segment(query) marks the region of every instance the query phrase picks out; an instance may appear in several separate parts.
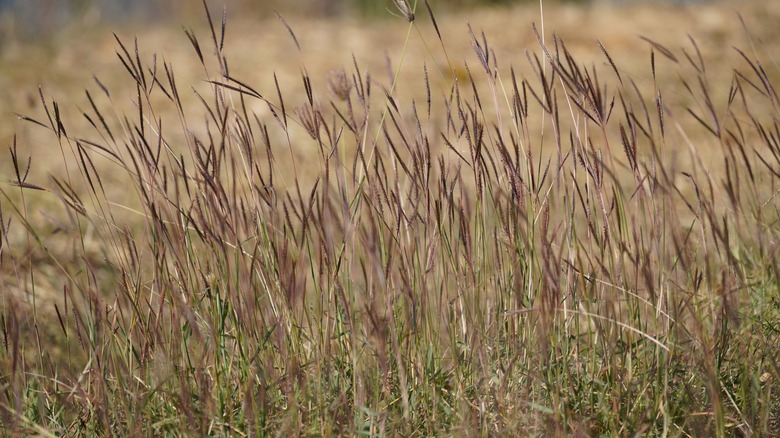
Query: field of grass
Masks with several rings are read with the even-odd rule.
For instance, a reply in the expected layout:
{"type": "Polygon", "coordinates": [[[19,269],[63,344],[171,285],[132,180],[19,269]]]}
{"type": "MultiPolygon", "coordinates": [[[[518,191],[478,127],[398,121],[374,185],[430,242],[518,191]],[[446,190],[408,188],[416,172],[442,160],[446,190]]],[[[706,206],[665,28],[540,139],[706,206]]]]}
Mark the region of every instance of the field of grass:
{"type": "Polygon", "coordinates": [[[47,42],[7,44],[0,55],[0,141],[9,152],[0,163],[0,422],[4,434],[132,436],[140,435],[597,436],[780,436],[780,98],[777,94],[780,3],[755,1],[690,5],[589,6],[549,3],[438,15],[425,1],[395,1],[388,19],[276,17],[258,21],[213,9],[185,27],[157,25],[146,28],[66,29],[47,42]]]}

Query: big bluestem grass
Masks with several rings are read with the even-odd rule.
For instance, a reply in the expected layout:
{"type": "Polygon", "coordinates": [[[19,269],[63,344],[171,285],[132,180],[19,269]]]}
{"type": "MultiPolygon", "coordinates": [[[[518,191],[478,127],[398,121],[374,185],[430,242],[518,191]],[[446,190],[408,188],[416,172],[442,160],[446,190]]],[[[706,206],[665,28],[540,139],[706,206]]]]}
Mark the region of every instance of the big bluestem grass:
{"type": "MultiPolygon", "coordinates": [[[[433,27],[438,40],[426,42],[432,61],[419,66],[421,99],[399,98],[399,68],[390,62],[387,77],[362,69],[358,62],[329,74],[322,89],[316,89],[303,59],[299,103],[287,101],[278,77],[263,91],[231,73],[225,17],[206,10],[210,31],[185,33],[202,67],[206,87],[179,84],[173,65],[117,37],[117,56],[135,96],[132,111],[123,111],[99,80],[82,114],[93,130],[75,133],[61,120],[64,109],[40,91],[41,115],[21,117],[49,132],[68,168],[44,187],[25,178],[34,163],[11,146],[12,185],[3,187],[0,247],[7,288],[20,292],[3,296],[0,411],[6,430],[18,433],[256,435],[284,433],[333,435],[536,434],[771,435],[777,431],[780,406],[777,393],[780,304],[778,277],[780,122],[774,77],[754,49],[741,51],[729,83],[712,83],[694,38],[687,49],[675,52],[648,38],[646,81],[638,83],[599,42],[603,63],[582,64],[561,39],[533,28],[539,45],[523,54],[530,75],[500,67],[486,34],[467,25],[473,53],[463,60],[449,51],[428,3],[395,2],[412,35],[422,26],[433,27]],[[60,201],[56,218],[74,256],[63,257],[31,222],[29,198],[43,193],[60,201]],[[677,68],[686,99],[669,99],[671,85],[655,79],[662,58],[665,68],[677,68]],[[61,292],[61,298],[42,303],[35,290],[43,283],[61,292]],[[51,260],[55,274],[35,268],[40,258],[51,260]]],[[[279,17],[298,51],[302,47],[292,24],[279,17]]]]}

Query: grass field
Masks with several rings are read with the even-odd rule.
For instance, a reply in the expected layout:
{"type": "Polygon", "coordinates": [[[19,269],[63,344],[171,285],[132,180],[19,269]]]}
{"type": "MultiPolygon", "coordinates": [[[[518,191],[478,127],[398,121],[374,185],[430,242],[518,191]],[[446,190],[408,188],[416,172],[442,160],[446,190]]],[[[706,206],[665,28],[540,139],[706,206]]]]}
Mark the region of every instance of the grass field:
{"type": "Polygon", "coordinates": [[[49,435],[227,435],[706,436],[780,436],[780,387],[780,99],[777,95],[780,3],[755,1],[688,5],[583,6],[549,3],[438,14],[423,2],[395,2],[387,19],[235,16],[213,9],[192,23],[106,29],[77,24],[48,41],[7,43],[0,57],[0,142],[10,150],[0,164],[0,325],[0,418],[5,433],[49,435]]]}

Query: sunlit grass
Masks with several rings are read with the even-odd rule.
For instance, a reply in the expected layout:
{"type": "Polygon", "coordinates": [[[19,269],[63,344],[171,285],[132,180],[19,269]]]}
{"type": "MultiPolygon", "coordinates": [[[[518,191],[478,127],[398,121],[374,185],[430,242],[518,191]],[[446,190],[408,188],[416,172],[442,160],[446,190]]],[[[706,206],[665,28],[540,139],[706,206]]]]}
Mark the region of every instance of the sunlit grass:
{"type": "Polygon", "coordinates": [[[780,309],[778,266],[780,133],[774,64],[764,61],[759,47],[744,49],[729,69],[730,81],[716,82],[694,39],[684,50],[671,49],[647,37],[646,71],[638,78],[603,46],[599,64],[580,62],[561,39],[535,29],[537,48],[528,51],[522,71],[498,62],[487,33],[468,27],[473,53],[452,52],[430,9],[400,2],[396,11],[409,27],[398,39],[422,38],[428,59],[402,57],[381,77],[355,63],[327,75],[324,87],[316,87],[292,22],[282,24],[302,60],[293,101],[277,77],[264,89],[233,73],[224,21],[215,13],[205,34],[185,31],[204,78],[192,87],[178,80],[176,66],[135,43],[117,37],[117,52],[132,105],[114,100],[117,93],[96,80],[82,109],[61,106],[41,91],[39,112],[22,118],[48,135],[64,168],[44,184],[26,178],[40,157],[25,157],[13,143],[11,184],[0,187],[3,286],[0,415],[9,432],[46,434],[381,435],[762,435],[776,434],[780,404],[777,394],[780,309]],[[88,129],[69,129],[65,115],[83,114],[88,129]],[[416,61],[420,77],[410,86],[401,71],[416,61]],[[661,67],[679,73],[675,82],[659,81],[661,67]],[[44,205],[49,224],[41,225],[31,219],[44,205]],[[401,86],[421,91],[414,100],[397,91],[401,86]]]}

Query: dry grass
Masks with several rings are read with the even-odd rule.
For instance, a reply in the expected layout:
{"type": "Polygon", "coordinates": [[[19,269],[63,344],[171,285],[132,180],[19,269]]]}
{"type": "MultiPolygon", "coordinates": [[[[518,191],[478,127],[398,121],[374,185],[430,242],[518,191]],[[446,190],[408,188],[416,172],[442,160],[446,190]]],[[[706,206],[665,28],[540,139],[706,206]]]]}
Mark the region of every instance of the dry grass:
{"type": "Polygon", "coordinates": [[[7,121],[20,112],[24,119],[3,131],[12,156],[0,165],[11,184],[0,188],[3,347],[0,351],[0,417],[10,431],[63,434],[398,434],[773,435],[779,424],[778,376],[780,300],[778,260],[780,156],[775,25],[780,6],[749,1],[737,14],[725,4],[612,8],[544,7],[485,10],[433,19],[424,6],[392,22],[318,21],[304,18],[263,22],[231,21],[225,34],[217,14],[206,28],[183,32],[162,27],[144,30],[135,43],[127,30],[115,39],[68,33],[47,47],[10,46],[3,55],[7,121]],[[32,70],[46,86],[40,94],[27,78],[32,70]]]}

